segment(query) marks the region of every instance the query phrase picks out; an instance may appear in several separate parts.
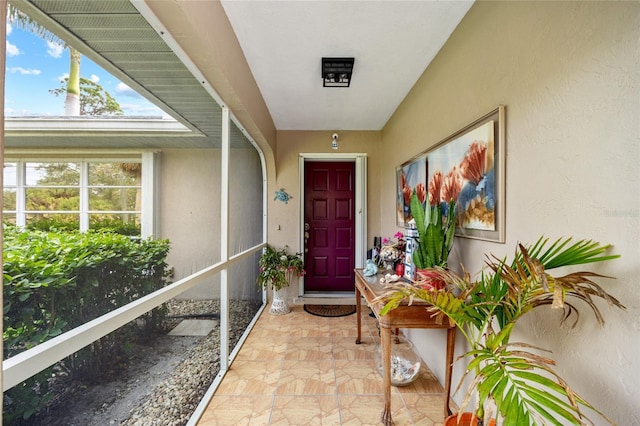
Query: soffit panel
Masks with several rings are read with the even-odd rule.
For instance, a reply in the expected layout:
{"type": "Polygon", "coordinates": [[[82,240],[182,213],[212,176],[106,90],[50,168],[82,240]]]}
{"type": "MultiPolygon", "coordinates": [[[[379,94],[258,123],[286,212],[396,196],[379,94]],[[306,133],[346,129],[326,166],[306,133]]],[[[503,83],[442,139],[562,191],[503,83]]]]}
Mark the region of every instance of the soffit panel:
{"type": "MultiPolygon", "coordinates": [[[[109,146],[122,146],[169,147],[173,144],[177,147],[220,147],[222,109],[206,90],[128,0],[14,0],[12,4],[27,13],[54,33],[59,34],[61,29],[66,35],[60,34],[71,45],[165,111],[196,132],[191,138],[169,136],[160,138],[151,137],[135,138],[128,137],[113,141],[113,136],[105,135],[85,136],[81,138],[52,136],[45,144],[52,147],[109,146]]],[[[7,147],[43,146],[43,139],[13,134],[6,137],[7,147]]]]}

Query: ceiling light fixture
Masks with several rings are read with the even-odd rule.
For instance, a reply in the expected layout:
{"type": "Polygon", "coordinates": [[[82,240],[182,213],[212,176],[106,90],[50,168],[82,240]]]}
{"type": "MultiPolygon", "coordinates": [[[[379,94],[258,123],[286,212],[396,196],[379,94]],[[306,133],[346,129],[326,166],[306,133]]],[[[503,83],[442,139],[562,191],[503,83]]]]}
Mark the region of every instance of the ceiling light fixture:
{"type": "Polygon", "coordinates": [[[322,57],[322,69],[323,87],[349,87],[350,85],[354,62],[354,58],[330,58],[322,57]]]}
{"type": "Polygon", "coordinates": [[[335,132],[332,136],[332,140],[331,147],[333,150],[337,150],[338,148],[338,134],[336,133],[335,132]]]}

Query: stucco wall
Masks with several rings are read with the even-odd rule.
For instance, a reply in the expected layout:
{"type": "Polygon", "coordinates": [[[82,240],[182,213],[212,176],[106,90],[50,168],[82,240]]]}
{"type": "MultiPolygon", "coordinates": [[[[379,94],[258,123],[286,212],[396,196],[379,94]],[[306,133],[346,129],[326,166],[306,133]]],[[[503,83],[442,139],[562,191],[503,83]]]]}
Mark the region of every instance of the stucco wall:
{"type": "MultiPolygon", "coordinates": [[[[375,230],[380,230],[379,204],[380,206],[379,180],[380,160],[380,132],[368,131],[339,131],[339,147],[337,151],[331,149],[332,131],[279,131],[277,135],[277,155],[276,159],[277,175],[275,180],[269,180],[267,196],[268,210],[268,242],[277,247],[288,245],[293,250],[299,250],[300,230],[299,153],[323,153],[329,156],[344,153],[362,153],[367,155],[367,167],[368,171],[367,182],[367,245],[371,244],[375,230]],[[283,187],[293,197],[287,205],[273,200],[273,192],[283,187]]],[[[298,295],[298,289],[292,285],[287,291],[287,296],[292,299],[298,295]]]]}
{"type": "MultiPolygon", "coordinates": [[[[171,249],[166,262],[174,268],[174,281],[188,276],[220,261],[220,225],[221,151],[216,149],[163,150],[160,156],[160,184],[159,188],[160,212],[160,237],[170,239],[171,249]]],[[[262,242],[262,171],[258,155],[254,148],[232,148],[230,155],[229,198],[230,205],[229,232],[233,237],[230,242],[230,256],[262,242]]],[[[257,290],[255,286],[255,268],[242,264],[234,268],[230,291],[230,298],[254,298],[257,290]]],[[[210,299],[219,297],[219,278],[215,277],[181,294],[178,298],[210,299]]]]}
{"type": "MultiPolygon", "coordinates": [[[[514,337],[552,350],[562,376],[583,396],[621,425],[640,424],[636,401],[640,391],[639,361],[640,345],[640,288],[636,282],[640,271],[640,128],[639,65],[640,2],[483,2],[476,3],[382,131],[381,152],[386,161],[380,172],[382,234],[391,234],[396,230],[393,205],[382,200],[393,199],[393,168],[385,165],[399,164],[502,104],[506,104],[506,245],[458,238],[450,264],[462,262],[471,273],[481,270],[484,254],[511,255],[517,242],[534,242],[539,236],[587,238],[614,245],[613,251],[623,258],[597,267],[598,272],[618,278],[604,283],[609,291],[627,306],[626,312],[602,306],[607,324],[601,329],[585,309],[576,329],[558,325],[559,313],[545,309],[530,314],[518,325],[514,337]]],[[[444,353],[444,335],[438,331],[414,330],[409,333],[432,369],[443,381],[444,353]]]]}
{"type": "MultiPolygon", "coordinates": [[[[174,280],[178,280],[220,261],[220,164],[221,160],[220,149],[200,149],[198,150],[164,150],[160,156],[160,188],[159,192],[160,232],[161,238],[168,238],[171,243],[171,249],[166,262],[174,268],[174,280]]],[[[180,296],[184,298],[211,298],[218,294],[219,279],[212,282],[201,284],[180,296]]]]}

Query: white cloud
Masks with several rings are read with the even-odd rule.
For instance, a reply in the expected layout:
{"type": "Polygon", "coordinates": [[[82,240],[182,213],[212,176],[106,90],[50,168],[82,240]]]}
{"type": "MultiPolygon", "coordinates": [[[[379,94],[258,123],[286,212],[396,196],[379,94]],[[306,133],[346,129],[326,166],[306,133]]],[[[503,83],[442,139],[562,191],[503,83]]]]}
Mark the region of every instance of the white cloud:
{"type": "Polygon", "coordinates": [[[95,83],[97,83],[101,80],[100,79],[97,75],[93,74],[90,76],[90,80],[95,83]]]}
{"type": "Polygon", "coordinates": [[[61,44],[56,43],[49,41],[47,41],[47,52],[50,56],[56,58],[60,58],[62,55],[63,50],[64,52],[64,46],[61,44]]]}
{"type": "Polygon", "coordinates": [[[18,47],[12,44],[7,40],[6,41],[6,54],[9,56],[16,56],[20,54],[20,51],[18,47]]]}
{"type": "Polygon", "coordinates": [[[116,89],[115,88],[116,92],[117,93],[123,96],[129,97],[142,98],[139,94],[124,83],[121,82],[117,84],[116,89]]]}
{"type": "Polygon", "coordinates": [[[12,30],[12,26],[11,24],[7,22],[6,25],[6,34],[7,36],[11,34],[12,30]]]}
{"type": "Polygon", "coordinates": [[[10,67],[12,68],[7,68],[8,73],[18,73],[22,75],[38,75],[42,72],[38,69],[27,69],[20,67],[10,67]]]}
{"type": "Polygon", "coordinates": [[[63,82],[69,77],[69,74],[67,73],[63,73],[63,74],[57,77],[57,81],[62,83],[63,82]]]}
{"type": "Polygon", "coordinates": [[[153,105],[154,104],[145,105],[127,103],[123,104],[119,104],[125,115],[146,116],[161,116],[164,118],[171,118],[163,111],[153,105]]]}

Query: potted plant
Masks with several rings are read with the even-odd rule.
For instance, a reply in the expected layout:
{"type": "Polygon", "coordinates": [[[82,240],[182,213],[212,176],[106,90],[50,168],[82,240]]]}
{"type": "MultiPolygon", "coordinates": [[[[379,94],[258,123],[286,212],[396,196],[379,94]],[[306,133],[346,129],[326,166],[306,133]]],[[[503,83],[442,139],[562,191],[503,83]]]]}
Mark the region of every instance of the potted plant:
{"type": "Polygon", "coordinates": [[[591,310],[599,323],[604,324],[603,316],[595,302],[598,297],[610,305],[625,309],[623,305],[595,282],[594,278],[608,278],[593,272],[586,271],[569,273],[563,276],[552,276],[548,271],[562,267],[604,261],[620,257],[604,254],[609,247],[586,239],[571,244],[571,238],[557,240],[549,246],[546,238],[540,238],[532,247],[519,244],[512,262],[487,255],[486,263],[489,271],[483,271],[478,280],[471,280],[469,273],[458,274],[442,268],[434,268],[431,272],[432,278],[446,283],[446,288],[421,287],[408,283],[392,283],[383,297],[387,302],[382,314],[398,306],[403,299],[420,299],[430,303],[428,311],[442,320],[449,320],[462,332],[471,349],[460,358],[469,358],[469,363],[458,388],[468,376],[471,382],[461,404],[461,412],[451,420],[453,425],[460,421],[474,394],[477,398],[475,414],[481,426],[485,420],[485,408],[493,406],[497,414],[488,413],[487,418],[504,419],[504,424],[523,425],[566,424],[582,425],[592,421],[581,411],[583,407],[591,409],[613,424],[606,416],[573,391],[569,386],[553,369],[554,361],[531,350],[542,350],[530,344],[510,342],[512,330],[520,318],[533,309],[545,305],[564,310],[564,320],[575,317],[574,327],[579,315],[578,308],[571,300],[579,300],[591,310]]]}
{"type": "Polygon", "coordinates": [[[453,239],[456,229],[457,214],[456,209],[456,201],[462,189],[462,182],[456,170],[452,170],[444,177],[440,171],[435,172],[429,182],[428,193],[423,185],[419,185],[411,196],[411,214],[415,221],[418,234],[418,246],[413,255],[413,261],[418,269],[424,269],[436,266],[446,268],[449,255],[453,246],[453,239]]]}
{"type": "Polygon", "coordinates": [[[305,274],[304,263],[300,253],[291,254],[287,253],[288,245],[279,250],[267,245],[264,250],[258,262],[259,272],[257,279],[257,284],[262,288],[273,290],[273,294],[272,305],[270,309],[270,313],[275,314],[285,314],[290,312],[289,306],[286,297],[281,291],[284,287],[288,287],[291,281],[294,276],[301,276],[305,274]]]}
{"type": "Polygon", "coordinates": [[[380,266],[384,266],[388,271],[395,271],[397,264],[402,260],[404,253],[404,242],[402,232],[396,232],[392,238],[383,237],[379,254],[380,266]]]}
{"type": "Polygon", "coordinates": [[[414,192],[411,199],[411,212],[416,224],[416,228],[419,237],[418,245],[413,254],[413,261],[418,269],[424,269],[431,268],[435,266],[447,268],[448,257],[453,245],[456,220],[456,215],[455,200],[450,200],[447,202],[439,202],[433,205],[428,203],[424,206],[419,200],[417,194],[414,192]]]}
{"type": "Polygon", "coordinates": [[[448,268],[448,257],[453,245],[457,219],[457,206],[456,202],[461,190],[461,180],[454,169],[444,177],[440,172],[436,172],[429,183],[427,200],[425,194],[424,185],[412,193],[410,207],[418,235],[418,244],[412,255],[412,259],[417,269],[415,277],[417,281],[430,282],[438,286],[437,281],[427,279],[428,269],[435,267],[448,268]]]}

